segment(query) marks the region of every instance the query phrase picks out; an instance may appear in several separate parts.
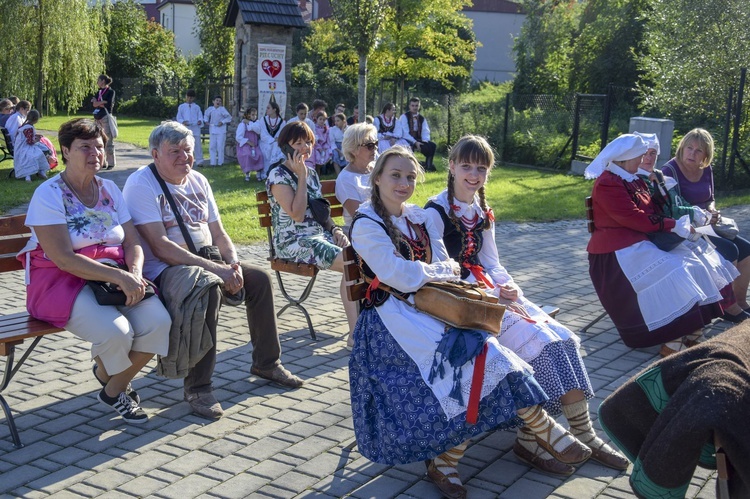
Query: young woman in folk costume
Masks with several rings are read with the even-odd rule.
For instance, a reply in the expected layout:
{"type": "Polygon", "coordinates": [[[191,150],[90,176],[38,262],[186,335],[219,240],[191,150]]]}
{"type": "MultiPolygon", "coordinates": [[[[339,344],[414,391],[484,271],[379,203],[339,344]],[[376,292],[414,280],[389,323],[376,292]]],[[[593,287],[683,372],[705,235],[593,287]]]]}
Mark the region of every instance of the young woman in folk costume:
{"type": "MultiPolygon", "coordinates": [[[[513,351],[533,367],[535,376],[551,400],[542,405],[549,414],[556,415],[562,411],[570,423],[571,431],[579,441],[591,448],[592,458],[614,469],[625,470],[630,462],[596,436],[592,427],[587,400],[594,394],[582,359],[579,352],[580,341],[575,334],[542,311],[539,307],[526,298],[512,277],[500,263],[495,238],[494,216],[485,199],[485,185],[494,161],[493,151],[484,138],[469,135],[461,138],[452,149],[449,159],[449,173],[447,189],[429,200],[425,210],[442,237],[449,255],[460,263],[462,279],[482,283],[495,295],[510,302],[502,321],[498,342],[513,351]]],[[[571,475],[575,470],[571,465],[560,462],[538,445],[528,427],[518,429],[514,452],[519,459],[546,473],[563,476],[571,475]]]]}
{"type": "Polygon", "coordinates": [[[386,284],[408,299],[426,283],[456,280],[460,274],[460,265],[448,257],[440,232],[423,209],[407,202],[413,193],[417,178],[424,174],[410,149],[396,146],[380,156],[371,175],[371,199],[360,205],[351,227],[352,244],[358,255],[364,275],[372,281],[354,332],[354,345],[349,364],[351,401],[355,433],[360,452],[371,461],[388,464],[426,461],[428,475],[447,497],[465,497],[466,491],[460,480],[456,467],[466,448],[469,439],[490,430],[516,427],[524,423],[539,444],[558,459],[571,464],[581,463],[590,457],[591,451],[555,422],[541,407],[547,397],[535,379],[528,364],[486,332],[449,327],[385,292],[378,283],[386,284]]]}
{"type": "Polygon", "coordinates": [[[258,180],[263,180],[267,179],[269,170],[272,164],[285,158],[280,149],[277,140],[280,132],[286,124],[280,114],[280,108],[278,104],[275,100],[271,100],[267,106],[265,115],[262,120],[258,120],[247,125],[247,129],[256,132],[260,137],[260,146],[263,157],[264,167],[258,180]]]}
{"type": "Polygon", "coordinates": [[[410,147],[409,143],[402,137],[409,132],[402,129],[400,122],[395,115],[395,105],[392,103],[386,103],[382,109],[382,113],[374,118],[373,124],[378,131],[378,148],[380,154],[384,153],[387,149],[396,145],[400,145],[406,147],[410,147]]]}

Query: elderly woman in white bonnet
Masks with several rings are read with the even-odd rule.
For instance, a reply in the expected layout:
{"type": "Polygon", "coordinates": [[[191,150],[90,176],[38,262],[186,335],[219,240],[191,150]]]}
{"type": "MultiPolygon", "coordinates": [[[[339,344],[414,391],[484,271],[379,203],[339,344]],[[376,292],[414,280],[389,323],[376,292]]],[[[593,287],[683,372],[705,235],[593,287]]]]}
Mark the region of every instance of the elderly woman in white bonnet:
{"type": "MultiPolygon", "coordinates": [[[[661,214],[675,219],[687,215],[695,227],[704,226],[715,221],[714,215],[709,211],[690,204],[681,196],[677,181],[671,177],[663,175],[661,171],[654,168],[660,149],[658,137],[654,134],[634,132],[647,143],[648,149],[636,174],[645,181],[652,197],[661,214]]],[[[707,239],[707,237],[688,240],[671,252],[682,253],[691,251],[704,265],[711,275],[715,285],[720,289],[723,297],[721,304],[724,312],[722,319],[738,324],[750,317],[737,302],[731,283],[741,274],[736,267],[722,256],[707,239]]]]}
{"type": "Polygon", "coordinates": [[[610,316],[625,344],[636,349],[662,344],[660,353],[665,356],[693,345],[703,326],[723,313],[719,303],[722,297],[705,266],[693,255],[679,255],[660,250],[649,238],[650,233],[673,233],[687,239],[694,231],[687,215],[676,219],[662,215],[650,195],[648,186],[636,173],[649,146],[639,135],[627,134],[615,139],[603,149],[585,171],[586,178],[596,178],[592,192],[594,224],[595,228],[588,246],[590,277],[601,303],[610,316]]]}

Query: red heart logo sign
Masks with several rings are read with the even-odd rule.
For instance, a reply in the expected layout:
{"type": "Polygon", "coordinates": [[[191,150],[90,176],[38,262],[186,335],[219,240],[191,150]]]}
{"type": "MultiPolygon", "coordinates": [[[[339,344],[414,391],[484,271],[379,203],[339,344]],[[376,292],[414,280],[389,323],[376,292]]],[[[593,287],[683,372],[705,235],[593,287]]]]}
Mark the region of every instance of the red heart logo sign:
{"type": "Polygon", "coordinates": [[[270,76],[271,78],[275,78],[281,71],[282,67],[281,61],[273,59],[275,60],[264,59],[261,64],[263,72],[270,76]]]}

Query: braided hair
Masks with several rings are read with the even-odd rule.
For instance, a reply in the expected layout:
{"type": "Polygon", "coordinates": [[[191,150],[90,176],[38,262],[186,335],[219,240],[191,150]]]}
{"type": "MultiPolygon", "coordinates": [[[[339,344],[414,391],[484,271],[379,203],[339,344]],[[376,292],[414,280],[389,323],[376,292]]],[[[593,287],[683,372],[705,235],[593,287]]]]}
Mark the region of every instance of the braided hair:
{"type": "Polygon", "coordinates": [[[383,173],[387,162],[394,157],[406,158],[414,164],[416,168],[419,181],[424,178],[424,172],[421,166],[410,150],[402,146],[394,146],[385,151],[378,159],[370,176],[371,194],[371,202],[374,212],[382,219],[389,237],[396,247],[399,247],[399,243],[403,240],[403,235],[399,229],[394,225],[388,212],[382,201],[379,187],[376,183],[383,173]]]}
{"type": "MultiPolygon", "coordinates": [[[[492,148],[484,137],[473,135],[465,135],[451,148],[449,156],[449,162],[455,165],[462,163],[472,163],[488,166],[488,176],[495,162],[495,156],[492,148]]],[[[490,209],[486,201],[485,188],[484,184],[478,191],[479,203],[481,210],[485,214],[483,228],[489,230],[491,222],[489,214],[490,209]]],[[[449,207],[454,204],[454,198],[455,182],[454,177],[449,168],[447,186],[447,194],[449,207]]],[[[453,221],[457,221],[456,216],[452,208],[449,211],[449,216],[453,221]]]]}

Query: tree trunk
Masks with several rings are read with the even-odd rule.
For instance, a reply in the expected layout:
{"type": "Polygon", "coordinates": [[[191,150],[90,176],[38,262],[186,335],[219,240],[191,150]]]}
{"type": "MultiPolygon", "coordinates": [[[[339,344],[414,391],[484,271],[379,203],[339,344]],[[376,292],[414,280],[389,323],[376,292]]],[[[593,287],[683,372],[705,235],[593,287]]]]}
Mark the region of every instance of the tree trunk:
{"type": "Polygon", "coordinates": [[[367,91],[367,55],[360,54],[359,57],[358,84],[358,95],[359,117],[359,122],[364,124],[367,113],[366,103],[367,91]]]}

